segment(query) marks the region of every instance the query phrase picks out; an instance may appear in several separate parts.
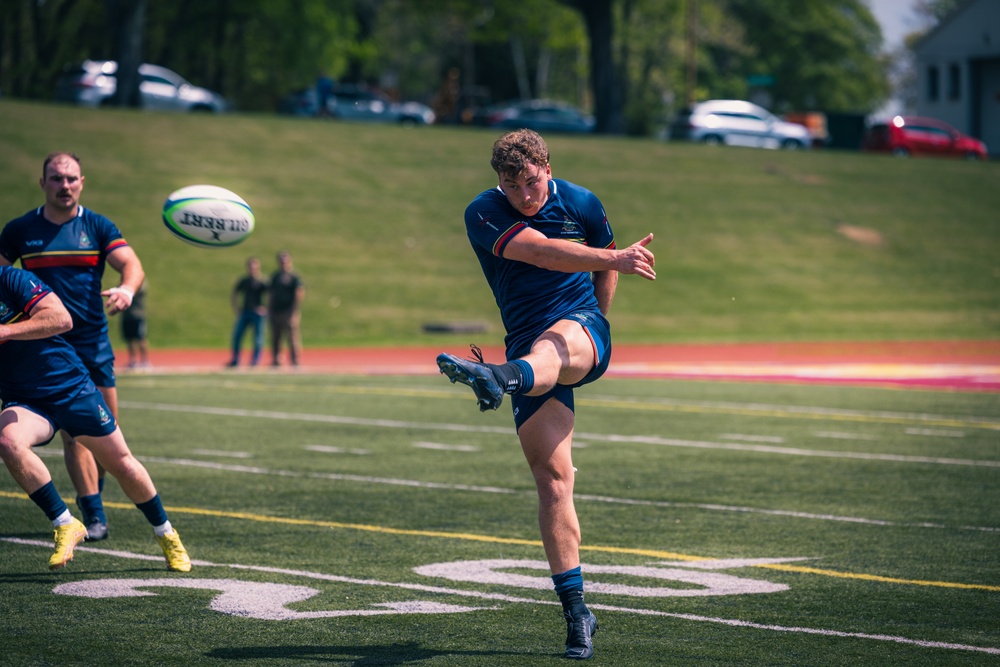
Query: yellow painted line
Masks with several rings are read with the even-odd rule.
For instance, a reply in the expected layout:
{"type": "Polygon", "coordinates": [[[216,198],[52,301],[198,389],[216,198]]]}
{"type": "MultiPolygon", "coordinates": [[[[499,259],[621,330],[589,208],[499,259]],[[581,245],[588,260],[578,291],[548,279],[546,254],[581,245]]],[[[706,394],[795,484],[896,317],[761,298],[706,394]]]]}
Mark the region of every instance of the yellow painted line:
{"type": "MultiPolygon", "coordinates": [[[[529,540],[476,534],[394,528],[374,525],[277,517],[252,513],[235,512],[171,506],[164,508],[170,513],[197,515],[278,524],[364,531],[383,534],[450,539],[498,544],[538,547],[543,547],[541,540],[529,540]]],[[[1000,592],[1000,586],[904,579],[783,564],[758,564],[753,567],[805,574],[886,583],[1000,592]]],[[[710,560],[713,558],[666,551],[594,545],[581,545],[580,550],[591,552],[634,555],[671,560],[678,560],[694,562],[710,560]]],[[[0,491],[0,497],[28,500],[28,496],[23,493],[0,491]]],[[[133,504],[105,501],[104,506],[119,509],[133,509],[133,504]]]]}
{"type": "Polygon", "coordinates": [[[922,580],[913,580],[865,574],[841,572],[830,570],[782,564],[759,564],[755,567],[808,574],[813,574],[838,578],[851,579],[897,584],[979,590],[992,591],[996,592],[1000,591],[1000,586],[995,586],[975,584],[966,584],[950,582],[942,582],[922,580]]]}

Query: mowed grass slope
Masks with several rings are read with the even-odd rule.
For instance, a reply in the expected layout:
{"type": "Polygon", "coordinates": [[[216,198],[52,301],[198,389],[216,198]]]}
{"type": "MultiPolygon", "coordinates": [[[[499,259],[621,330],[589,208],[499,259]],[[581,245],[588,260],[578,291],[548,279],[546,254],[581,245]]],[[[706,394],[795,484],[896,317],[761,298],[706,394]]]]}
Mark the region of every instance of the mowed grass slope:
{"type": "MultiPolygon", "coordinates": [[[[538,539],[535,492],[506,407],[481,415],[470,392],[439,377],[219,376],[128,375],[121,379],[122,424],[133,448],[149,470],[196,564],[190,575],[166,572],[148,525],[112,480],[106,489],[112,538],[80,550],[68,569],[46,571],[52,533],[43,515],[4,474],[0,479],[0,640],[4,665],[472,665],[517,667],[558,663],[565,634],[538,539]],[[488,578],[485,564],[448,576],[445,565],[496,560],[521,562],[492,565],[502,576],[488,578]],[[307,588],[313,596],[284,597],[307,588]]],[[[644,667],[655,665],[895,666],[994,665],[1000,656],[1000,508],[997,504],[1000,412],[995,395],[835,387],[606,379],[577,393],[576,506],[581,519],[588,602],[600,617],[595,666],[644,667]]],[[[72,491],[57,444],[39,450],[65,497],[72,491]]]]}
{"type": "MultiPolygon", "coordinates": [[[[226,346],[230,331],[229,292],[249,254],[259,254],[270,273],[277,249],[290,249],[308,288],[303,327],[305,346],[429,344],[443,341],[421,330],[426,322],[477,321],[488,324],[494,341],[502,335],[494,303],[468,244],[461,215],[470,199],[496,182],[488,163],[494,130],[440,127],[411,129],[257,115],[197,116],[86,109],[4,100],[0,101],[1,217],[8,220],[42,203],[37,183],[44,154],[57,148],[81,155],[87,180],[83,203],[115,220],[142,257],[150,282],[150,334],[153,347],[226,346]],[[198,249],[172,238],[160,222],[161,203],[172,190],[201,182],[227,187],[248,199],[257,216],[257,230],[243,245],[223,250],[198,249]]],[[[659,277],[655,284],[629,277],[621,282],[613,311],[616,342],[813,340],[984,339],[1000,335],[1000,187],[1000,164],[939,160],[902,160],[850,152],[818,151],[796,153],[719,148],[622,138],[551,136],[553,174],[588,186],[604,201],[621,246],[654,231],[659,277]]]]}

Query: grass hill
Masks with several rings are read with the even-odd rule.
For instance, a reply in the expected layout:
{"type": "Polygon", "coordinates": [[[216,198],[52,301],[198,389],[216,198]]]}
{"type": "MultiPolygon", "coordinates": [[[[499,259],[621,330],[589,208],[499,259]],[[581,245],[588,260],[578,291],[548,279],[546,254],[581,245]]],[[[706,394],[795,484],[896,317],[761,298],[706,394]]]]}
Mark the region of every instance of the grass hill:
{"type": "MultiPolygon", "coordinates": [[[[82,159],[86,185],[82,203],[114,220],[142,258],[149,280],[150,341],[154,347],[226,347],[232,323],[228,294],[248,255],[260,255],[268,274],[278,249],[290,249],[308,290],[302,322],[305,346],[434,344],[453,337],[422,332],[425,322],[484,322],[492,330],[477,342],[499,342],[502,332],[494,303],[466,240],[461,214],[473,196],[496,183],[488,162],[494,130],[444,127],[416,128],[352,124],[264,115],[169,115],[0,100],[0,218],[8,220],[43,202],[38,184],[43,157],[51,150],[74,150],[82,159]],[[192,247],[169,236],[159,219],[163,199],[176,188],[201,182],[235,190],[252,205],[258,221],[253,237],[235,248],[215,250],[192,247]]],[[[620,247],[654,231],[659,277],[655,283],[623,276],[612,313],[616,342],[958,339],[998,338],[1000,327],[1000,164],[943,160],[900,160],[886,156],[834,151],[782,152],[689,145],[623,138],[549,136],[554,174],[590,187],[605,203],[620,247]]]]}

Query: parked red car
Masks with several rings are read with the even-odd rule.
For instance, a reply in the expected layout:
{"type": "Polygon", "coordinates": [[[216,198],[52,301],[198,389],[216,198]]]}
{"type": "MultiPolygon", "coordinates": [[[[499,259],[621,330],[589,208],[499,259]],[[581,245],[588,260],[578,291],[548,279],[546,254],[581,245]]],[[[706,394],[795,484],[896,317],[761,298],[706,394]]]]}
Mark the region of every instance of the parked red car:
{"type": "Polygon", "coordinates": [[[890,152],[897,156],[923,155],[946,156],[985,160],[988,156],[987,147],[982,141],[963,134],[947,123],[933,118],[912,116],[896,116],[889,121],[873,125],[866,134],[863,145],[864,150],[890,152]]]}

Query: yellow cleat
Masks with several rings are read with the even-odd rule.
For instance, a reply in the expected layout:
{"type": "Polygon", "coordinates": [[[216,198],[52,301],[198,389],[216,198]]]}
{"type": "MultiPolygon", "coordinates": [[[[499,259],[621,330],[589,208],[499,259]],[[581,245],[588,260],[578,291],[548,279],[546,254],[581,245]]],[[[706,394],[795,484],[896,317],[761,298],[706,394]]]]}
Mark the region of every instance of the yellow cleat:
{"type": "Polygon", "coordinates": [[[71,523],[62,526],[56,527],[54,532],[55,548],[48,564],[50,570],[60,569],[73,559],[75,547],[87,538],[87,529],[85,525],[74,517],[71,523]]]}
{"type": "Polygon", "coordinates": [[[156,536],[157,541],[163,550],[168,565],[168,569],[180,572],[189,572],[192,566],[190,558],[185,548],[180,540],[178,531],[174,530],[172,533],[164,536],[156,536]]]}

